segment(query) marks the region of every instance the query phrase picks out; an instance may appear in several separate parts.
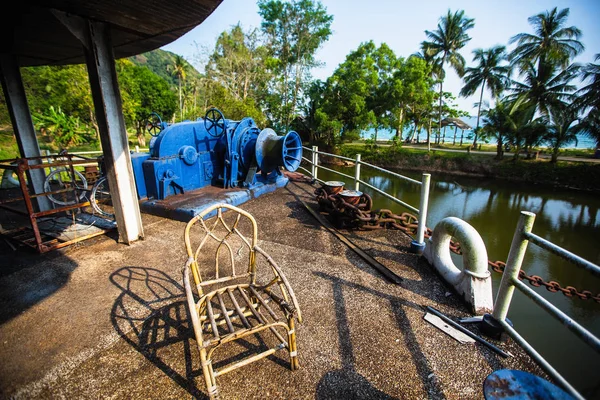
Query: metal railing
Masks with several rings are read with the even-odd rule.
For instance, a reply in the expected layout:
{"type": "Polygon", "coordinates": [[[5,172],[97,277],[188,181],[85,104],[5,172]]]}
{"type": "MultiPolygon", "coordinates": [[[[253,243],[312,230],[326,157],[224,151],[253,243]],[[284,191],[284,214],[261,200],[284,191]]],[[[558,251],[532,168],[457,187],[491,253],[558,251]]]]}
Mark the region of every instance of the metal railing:
{"type": "Polygon", "coordinates": [[[566,314],[522,282],[518,278],[529,241],[534,244],[552,253],[589,272],[597,278],[600,277],[600,267],[532,233],[533,226],[536,214],[522,211],[513,239],[503,275],[499,288],[492,316],[498,321],[509,335],[554,379],[566,390],[579,400],[584,398],[535,350],[506,320],[514,290],[516,287],[552,316],[562,323],[571,331],[597,352],[600,353],[600,339],[572,319],[566,314]]]}
{"type": "Polygon", "coordinates": [[[323,183],[324,181],[318,178],[318,170],[322,169],[333,173],[351,180],[354,182],[354,189],[359,192],[361,184],[365,186],[413,212],[418,213],[418,225],[416,238],[414,243],[423,248],[425,247],[424,236],[426,229],[426,223],[428,204],[430,181],[431,174],[422,174],[422,180],[420,181],[407,177],[365,162],[361,160],[361,155],[357,154],[355,158],[351,158],[324,152],[318,151],[318,146],[307,147],[303,146],[304,150],[308,151],[311,155],[310,159],[303,156],[302,159],[311,166],[309,170],[301,166],[299,168],[306,172],[311,178],[319,182],[323,183]],[[420,186],[421,190],[419,209],[378,188],[360,179],[361,167],[363,165],[392,176],[420,186]],[[319,165],[319,155],[324,155],[347,161],[353,162],[355,167],[354,176],[353,176],[319,165]]]}

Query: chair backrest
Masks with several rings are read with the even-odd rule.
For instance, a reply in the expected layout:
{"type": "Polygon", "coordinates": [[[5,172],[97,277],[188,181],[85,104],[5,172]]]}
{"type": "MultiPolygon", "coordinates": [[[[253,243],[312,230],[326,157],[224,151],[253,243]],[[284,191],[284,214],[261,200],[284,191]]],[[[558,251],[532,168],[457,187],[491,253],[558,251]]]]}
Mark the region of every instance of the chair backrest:
{"type": "Polygon", "coordinates": [[[202,294],[204,286],[227,282],[236,279],[248,277],[251,283],[255,283],[256,265],[255,247],[257,243],[257,223],[251,214],[234,206],[224,203],[220,203],[207,208],[187,223],[184,236],[187,254],[191,263],[190,266],[198,292],[202,294]],[[240,267],[240,259],[247,259],[246,269],[242,271],[240,267]],[[251,231],[246,237],[240,230],[251,231]],[[195,240],[196,234],[200,238],[199,243],[195,240]],[[236,271],[236,258],[238,262],[238,267],[236,271]]]}

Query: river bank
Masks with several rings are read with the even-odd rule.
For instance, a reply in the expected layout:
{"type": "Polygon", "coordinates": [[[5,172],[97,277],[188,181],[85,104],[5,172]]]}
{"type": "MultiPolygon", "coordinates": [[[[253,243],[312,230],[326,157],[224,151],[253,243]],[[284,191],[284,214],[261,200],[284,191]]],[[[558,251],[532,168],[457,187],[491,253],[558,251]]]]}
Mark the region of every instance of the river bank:
{"type": "Polygon", "coordinates": [[[390,147],[369,147],[353,145],[343,145],[340,150],[342,156],[353,158],[360,152],[363,161],[388,169],[397,169],[418,171],[435,172],[474,177],[484,177],[564,188],[595,192],[600,192],[600,164],[591,164],[580,162],[570,162],[560,161],[552,165],[548,160],[530,160],[522,159],[514,160],[512,155],[505,156],[503,160],[497,160],[493,157],[485,154],[470,153],[455,153],[440,151],[423,152],[419,150],[390,147]]]}

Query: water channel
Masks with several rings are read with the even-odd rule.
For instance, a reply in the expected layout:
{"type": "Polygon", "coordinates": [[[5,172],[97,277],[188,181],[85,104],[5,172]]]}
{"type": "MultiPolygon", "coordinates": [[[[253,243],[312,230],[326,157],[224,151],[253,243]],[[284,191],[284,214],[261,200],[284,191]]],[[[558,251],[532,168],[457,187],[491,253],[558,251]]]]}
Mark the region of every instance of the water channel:
{"type": "MultiPolygon", "coordinates": [[[[521,210],[536,213],[534,233],[596,264],[600,264],[600,197],[596,194],[490,179],[465,177],[432,173],[427,226],[433,229],[438,221],[449,216],[461,218],[473,226],[485,241],[489,260],[506,260],[521,210]]],[[[515,290],[508,317],[522,336],[587,399],[600,399],[600,355],[519,291],[515,290]]],[[[530,243],[523,265],[524,271],[530,275],[540,275],[545,281],[557,280],[563,287],[573,286],[580,291],[588,290],[595,294],[600,293],[600,279],[530,243]]],[[[595,335],[600,338],[600,304],[592,300],[583,300],[576,297],[569,298],[560,293],[549,292],[543,286],[535,290],[595,335]]],[[[419,186],[363,166],[360,173],[362,180],[418,208],[420,193],[419,186]]],[[[374,199],[374,209],[386,208],[398,213],[410,211],[367,188],[360,188],[374,199]]],[[[346,187],[354,190],[354,183],[329,171],[319,170],[318,178],[325,180],[348,181],[346,187]]],[[[494,298],[500,281],[501,275],[492,271],[494,298]]],[[[332,167],[353,177],[354,167],[332,167]]],[[[420,181],[421,173],[394,171],[420,181]]],[[[454,263],[460,263],[458,255],[454,263]]]]}

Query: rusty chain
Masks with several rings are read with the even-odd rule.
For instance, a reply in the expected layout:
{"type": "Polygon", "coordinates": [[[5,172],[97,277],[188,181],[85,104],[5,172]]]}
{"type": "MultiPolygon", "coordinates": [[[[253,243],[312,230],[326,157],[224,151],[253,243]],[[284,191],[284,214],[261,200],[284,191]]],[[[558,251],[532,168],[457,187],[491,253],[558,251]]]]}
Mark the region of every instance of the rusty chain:
{"type": "MultiPolygon", "coordinates": [[[[363,230],[392,229],[398,229],[413,237],[417,236],[418,218],[414,215],[407,212],[398,215],[386,209],[371,210],[372,200],[370,196],[364,193],[356,200],[356,204],[346,201],[341,195],[329,193],[323,188],[316,188],[315,193],[321,212],[327,215],[336,228],[343,228],[363,230]]],[[[586,300],[591,299],[600,304],[600,293],[595,295],[589,290],[580,291],[572,286],[563,287],[556,281],[547,282],[541,277],[537,275],[529,275],[520,269],[518,278],[524,280],[535,287],[543,286],[549,291],[554,293],[559,292],[568,297],[576,297],[586,300]]],[[[502,260],[493,262],[488,260],[488,264],[493,271],[502,274],[506,265],[502,260]]],[[[449,248],[454,254],[462,255],[461,244],[451,239],[449,248]]],[[[424,238],[430,238],[433,233],[431,229],[425,228],[424,238]]]]}

